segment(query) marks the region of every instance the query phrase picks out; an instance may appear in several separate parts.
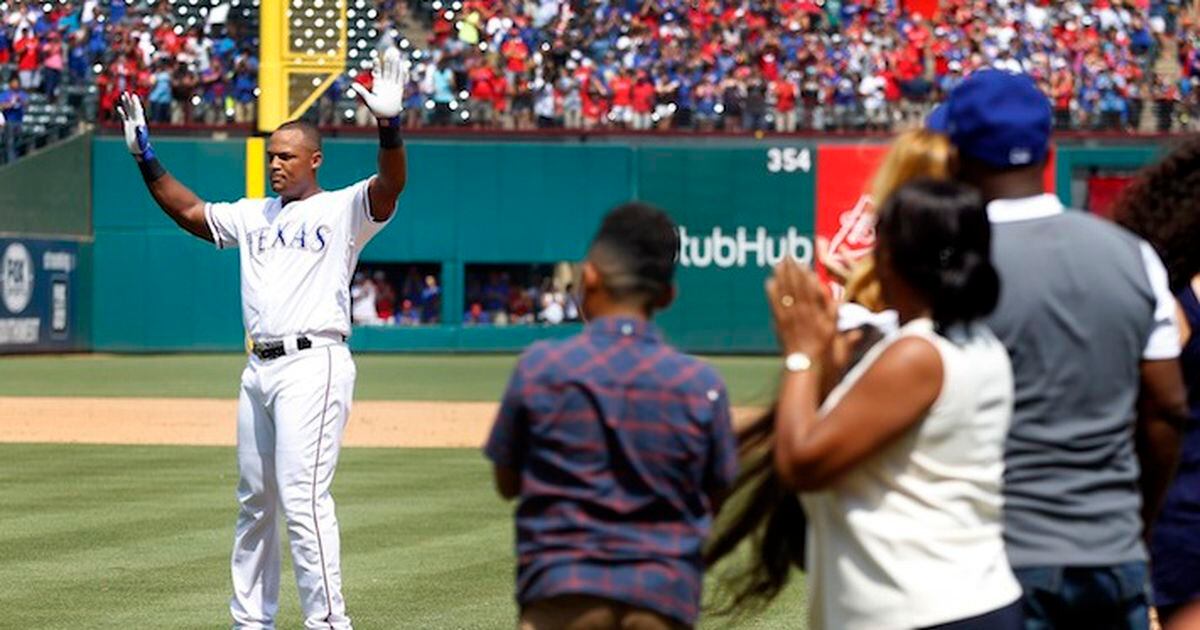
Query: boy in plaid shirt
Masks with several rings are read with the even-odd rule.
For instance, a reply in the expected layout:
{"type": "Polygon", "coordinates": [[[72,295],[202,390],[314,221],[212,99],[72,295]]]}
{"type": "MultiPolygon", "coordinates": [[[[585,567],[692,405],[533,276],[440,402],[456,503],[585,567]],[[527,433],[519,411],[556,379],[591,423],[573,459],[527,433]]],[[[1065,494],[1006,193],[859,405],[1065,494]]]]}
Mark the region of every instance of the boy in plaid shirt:
{"type": "Polygon", "coordinates": [[[582,333],[567,340],[536,343],[523,355],[511,379],[484,453],[493,461],[498,492],[506,498],[517,498],[517,591],[521,630],[614,628],[655,630],[693,627],[698,617],[703,573],[701,550],[722,494],[736,479],[736,451],[726,387],[715,369],[668,346],[650,320],[654,312],[669,306],[675,295],[673,280],[679,237],[672,220],[658,209],[635,203],[616,208],[604,220],[582,266],[582,308],[589,323],[582,333]]]}

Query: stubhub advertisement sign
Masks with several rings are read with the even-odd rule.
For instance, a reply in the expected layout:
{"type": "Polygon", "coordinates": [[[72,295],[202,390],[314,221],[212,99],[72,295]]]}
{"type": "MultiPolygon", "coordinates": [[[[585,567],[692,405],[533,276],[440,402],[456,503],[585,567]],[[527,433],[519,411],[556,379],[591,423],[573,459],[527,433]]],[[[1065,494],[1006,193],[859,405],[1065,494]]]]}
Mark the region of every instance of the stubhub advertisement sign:
{"type": "Polygon", "coordinates": [[[0,353],[66,350],[77,349],[78,345],[74,328],[76,299],[79,286],[79,244],[75,242],[28,239],[0,239],[0,353]]]}

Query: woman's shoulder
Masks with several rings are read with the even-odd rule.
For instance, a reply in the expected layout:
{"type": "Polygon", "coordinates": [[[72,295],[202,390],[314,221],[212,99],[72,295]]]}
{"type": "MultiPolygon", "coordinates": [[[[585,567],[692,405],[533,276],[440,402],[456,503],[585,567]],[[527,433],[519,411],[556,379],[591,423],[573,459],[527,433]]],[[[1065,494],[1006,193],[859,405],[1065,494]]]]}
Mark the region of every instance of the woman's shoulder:
{"type": "Polygon", "coordinates": [[[934,333],[935,342],[949,370],[959,371],[980,372],[1011,371],[1009,355],[1003,344],[983,322],[973,322],[955,325],[934,333]]]}

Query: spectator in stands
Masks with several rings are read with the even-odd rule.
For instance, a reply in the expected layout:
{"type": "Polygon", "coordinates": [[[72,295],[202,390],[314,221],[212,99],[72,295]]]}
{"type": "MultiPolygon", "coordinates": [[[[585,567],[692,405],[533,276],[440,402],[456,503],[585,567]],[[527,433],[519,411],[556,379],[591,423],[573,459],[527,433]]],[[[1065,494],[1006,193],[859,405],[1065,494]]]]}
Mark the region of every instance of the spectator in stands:
{"type": "Polygon", "coordinates": [[[541,309],[538,315],[538,320],[549,325],[557,325],[562,323],[565,318],[565,314],[562,301],[556,293],[552,292],[547,292],[542,294],[541,303],[541,309]]]}
{"type": "Polygon", "coordinates": [[[397,296],[394,287],[387,279],[384,270],[376,270],[372,275],[372,283],[376,289],[375,307],[378,318],[383,324],[390,324],[395,323],[395,312],[397,296]]]}
{"type": "Polygon", "coordinates": [[[352,320],[355,325],[377,325],[381,323],[376,310],[377,290],[371,279],[362,271],[357,271],[353,278],[351,290],[352,309],[351,307],[352,320]]]}
{"type": "MultiPolygon", "coordinates": [[[[171,86],[173,98],[171,116],[172,124],[192,123],[196,95],[199,85],[199,78],[191,66],[185,62],[179,59],[171,78],[171,86]]],[[[113,88],[113,93],[119,94],[121,89],[113,88]]],[[[112,111],[112,107],[107,107],[106,111],[112,111]]]]}
{"type": "Polygon", "coordinates": [[[1066,68],[1064,63],[1064,67],[1058,69],[1054,72],[1052,84],[1051,98],[1054,105],[1055,126],[1059,129],[1069,129],[1071,125],[1071,107],[1075,91],[1073,74],[1066,68]]]}
{"type": "Polygon", "coordinates": [[[510,130],[514,128],[514,121],[510,105],[510,99],[512,94],[512,90],[508,81],[508,73],[499,73],[492,79],[493,109],[500,128],[510,130]]]}
{"type": "Polygon", "coordinates": [[[759,70],[752,70],[747,72],[743,87],[745,98],[742,128],[747,131],[760,131],[766,128],[767,98],[767,86],[759,70]]]}
{"type": "Polygon", "coordinates": [[[396,324],[402,326],[416,326],[421,324],[421,316],[411,300],[406,299],[401,302],[400,312],[397,316],[396,324]]]}
{"type": "Polygon", "coordinates": [[[16,76],[9,80],[8,88],[0,92],[0,110],[3,114],[6,122],[3,131],[7,155],[7,161],[12,162],[18,157],[18,142],[21,136],[25,109],[28,101],[28,94],[22,87],[20,81],[16,76]]]}
{"type": "Polygon", "coordinates": [[[404,124],[406,128],[415,128],[421,125],[423,121],[425,98],[421,91],[419,77],[424,75],[418,66],[417,72],[410,73],[409,83],[405,90],[405,110],[403,114],[404,120],[404,124]]]}
{"type": "Polygon", "coordinates": [[[484,311],[493,316],[499,312],[503,312],[507,305],[511,286],[508,273],[493,271],[488,273],[487,282],[483,285],[482,298],[482,304],[484,311]]]}
{"type": "Polygon", "coordinates": [[[514,324],[525,324],[532,323],[534,319],[534,305],[527,291],[523,288],[514,285],[510,290],[510,295],[507,307],[510,322],[514,324]]]}
{"type": "Polygon", "coordinates": [[[557,109],[558,96],[552,83],[546,81],[539,77],[532,83],[531,88],[533,92],[535,122],[537,129],[547,129],[556,127],[560,125],[557,109]]]}
{"type": "Polygon", "coordinates": [[[634,83],[632,78],[625,71],[618,71],[608,80],[608,88],[612,97],[612,107],[610,115],[610,119],[614,125],[620,128],[626,128],[632,126],[634,118],[633,103],[633,95],[634,83]]]}
{"type": "Polygon", "coordinates": [[[20,87],[26,90],[32,90],[38,87],[41,47],[40,42],[31,25],[22,27],[18,26],[16,37],[13,43],[13,50],[16,58],[20,87]]]}
{"type": "Polygon", "coordinates": [[[477,55],[474,59],[474,64],[467,72],[467,84],[471,99],[470,103],[471,121],[474,126],[486,127],[492,124],[494,116],[494,80],[497,74],[482,55],[477,55]]]}
{"type": "Polygon", "coordinates": [[[426,78],[421,90],[430,96],[429,104],[432,110],[429,119],[430,124],[434,126],[445,126],[449,124],[451,112],[450,103],[455,100],[454,91],[454,79],[453,72],[447,67],[439,67],[436,62],[445,57],[440,53],[435,53],[434,62],[428,66],[426,78]]]}
{"type": "Polygon", "coordinates": [[[463,323],[467,325],[486,325],[492,323],[492,319],[491,315],[480,302],[471,302],[463,316],[463,323]]]}
{"type": "Polygon", "coordinates": [[[695,107],[693,117],[697,130],[706,132],[713,131],[721,115],[722,106],[720,102],[720,96],[717,86],[708,75],[703,75],[697,85],[694,91],[695,107]]]}
{"type": "Polygon", "coordinates": [[[565,289],[563,297],[563,303],[564,321],[571,322],[576,322],[581,320],[581,306],[575,284],[568,284],[565,289]]]}
{"type": "Polygon", "coordinates": [[[528,74],[523,72],[515,75],[511,95],[512,127],[518,130],[529,130],[534,128],[533,116],[534,102],[534,94],[528,74]]]}
{"type": "Polygon", "coordinates": [[[65,64],[65,55],[64,46],[60,34],[56,31],[49,31],[41,49],[42,62],[41,91],[52,101],[57,98],[57,93],[62,77],[65,64]]]}
{"type": "Polygon", "coordinates": [[[651,129],[653,122],[653,113],[656,105],[657,97],[656,87],[645,70],[639,70],[631,90],[631,104],[633,128],[642,131],[651,129]]]}
{"type": "Polygon", "coordinates": [[[11,43],[8,28],[3,22],[0,22],[0,65],[8,65],[12,57],[11,43]]]}
{"type": "Polygon", "coordinates": [[[258,61],[256,55],[248,48],[243,50],[234,63],[232,83],[232,96],[234,103],[234,120],[239,123],[249,123],[255,120],[255,107],[257,95],[257,83],[258,61]]]}
{"type": "Polygon", "coordinates": [[[720,112],[724,124],[723,130],[733,132],[741,131],[744,120],[744,116],[746,97],[745,85],[740,79],[734,76],[728,76],[720,83],[721,99],[721,107],[720,112]]]}
{"type": "Polygon", "coordinates": [[[171,83],[172,79],[169,63],[165,60],[161,60],[156,63],[152,78],[153,83],[149,93],[148,99],[150,106],[150,121],[157,123],[171,123],[172,87],[171,83]]]}
{"type": "Polygon", "coordinates": [[[68,48],[68,64],[67,68],[68,82],[77,84],[82,83],[89,77],[91,72],[88,45],[89,38],[87,29],[79,29],[70,38],[70,44],[68,48]]]}
{"type": "Polygon", "coordinates": [[[568,67],[563,69],[556,83],[556,92],[562,96],[563,126],[568,129],[580,129],[583,125],[583,106],[582,89],[577,75],[572,73],[568,67]]]}
{"type": "Polygon", "coordinates": [[[427,323],[438,323],[441,319],[441,290],[436,278],[432,275],[425,276],[425,285],[422,290],[420,295],[421,317],[422,322],[427,323]]]}
{"type": "Polygon", "coordinates": [[[410,301],[414,304],[420,305],[421,300],[421,294],[424,287],[424,280],[418,268],[414,266],[410,266],[407,270],[403,281],[401,285],[401,299],[410,301]]]}
{"type": "Polygon", "coordinates": [[[587,130],[594,129],[603,124],[609,111],[609,101],[610,93],[607,87],[601,79],[590,60],[586,59],[577,74],[580,84],[580,91],[582,103],[583,128],[587,130]]]}
{"type": "Polygon", "coordinates": [[[771,84],[771,90],[775,130],[782,133],[791,133],[796,131],[798,119],[796,109],[798,90],[792,79],[786,76],[779,76],[771,84]]]}

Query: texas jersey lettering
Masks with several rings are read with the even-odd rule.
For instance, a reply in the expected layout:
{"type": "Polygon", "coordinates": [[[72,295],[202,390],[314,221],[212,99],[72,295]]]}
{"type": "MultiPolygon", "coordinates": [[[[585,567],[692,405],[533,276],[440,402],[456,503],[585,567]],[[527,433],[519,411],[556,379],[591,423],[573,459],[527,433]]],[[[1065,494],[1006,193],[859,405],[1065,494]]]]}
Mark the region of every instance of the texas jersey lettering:
{"type": "Polygon", "coordinates": [[[242,301],[245,329],[253,340],[277,339],[313,331],[327,331],[349,336],[351,327],[349,286],[361,249],[386,224],[373,221],[369,212],[368,179],[346,188],[322,192],[309,198],[282,205],[279,199],[244,199],[234,203],[210,203],[206,208],[206,217],[218,248],[240,247],[242,301]]]}

